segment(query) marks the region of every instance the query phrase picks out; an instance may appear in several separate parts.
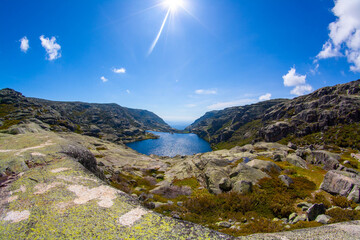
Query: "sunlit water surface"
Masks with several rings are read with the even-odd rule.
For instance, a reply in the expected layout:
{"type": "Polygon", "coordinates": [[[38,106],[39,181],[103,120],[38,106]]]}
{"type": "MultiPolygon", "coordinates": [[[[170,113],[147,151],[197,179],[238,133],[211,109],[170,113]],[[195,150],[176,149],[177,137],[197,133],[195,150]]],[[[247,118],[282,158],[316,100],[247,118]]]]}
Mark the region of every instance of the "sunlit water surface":
{"type": "Polygon", "coordinates": [[[211,148],[209,143],[199,137],[195,134],[175,134],[160,132],[150,132],[161,137],[158,139],[151,139],[132,143],[128,143],[127,146],[141,153],[149,155],[154,154],[160,156],[166,156],[173,157],[177,155],[192,155],[198,153],[203,153],[211,151],[211,148]]]}

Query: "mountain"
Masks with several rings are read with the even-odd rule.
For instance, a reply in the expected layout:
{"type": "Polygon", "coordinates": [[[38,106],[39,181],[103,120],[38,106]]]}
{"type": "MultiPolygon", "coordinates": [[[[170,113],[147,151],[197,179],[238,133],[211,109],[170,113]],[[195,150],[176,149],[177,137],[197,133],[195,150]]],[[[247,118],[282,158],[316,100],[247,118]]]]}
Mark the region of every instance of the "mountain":
{"type": "Polygon", "coordinates": [[[307,136],[304,140],[316,143],[327,142],[346,147],[348,146],[360,148],[358,134],[354,133],[360,133],[360,80],[355,81],[330,87],[324,87],[310,94],[299,97],[289,100],[283,99],[271,100],[245,106],[228,108],[220,111],[215,111],[209,112],[197,120],[186,129],[189,131],[195,133],[211,143],[213,147],[228,148],[237,145],[243,145],[255,141],[259,141],[263,140],[269,142],[293,140],[298,140],[307,136]]]}
{"type": "Polygon", "coordinates": [[[164,131],[166,132],[174,130],[162,120],[162,119],[153,113],[145,110],[133,109],[123,107],[116,104],[103,104],[76,102],[66,102],[52,101],[34,98],[27,98],[20,93],[10,89],[2,89],[0,92],[0,129],[6,129],[14,125],[21,123],[34,122],[46,129],[62,132],[74,132],[97,137],[115,142],[126,142],[144,139],[152,136],[145,132],[145,130],[164,131]]]}

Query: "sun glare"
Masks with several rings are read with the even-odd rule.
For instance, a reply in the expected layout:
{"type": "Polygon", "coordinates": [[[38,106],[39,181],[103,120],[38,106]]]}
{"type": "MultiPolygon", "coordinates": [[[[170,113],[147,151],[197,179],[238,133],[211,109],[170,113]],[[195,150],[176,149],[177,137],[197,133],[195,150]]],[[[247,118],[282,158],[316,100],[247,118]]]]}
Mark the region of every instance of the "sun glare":
{"type": "Polygon", "coordinates": [[[182,7],[184,3],[183,0],[164,0],[164,3],[168,9],[172,11],[176,11],[179,7],[182,7]]]}

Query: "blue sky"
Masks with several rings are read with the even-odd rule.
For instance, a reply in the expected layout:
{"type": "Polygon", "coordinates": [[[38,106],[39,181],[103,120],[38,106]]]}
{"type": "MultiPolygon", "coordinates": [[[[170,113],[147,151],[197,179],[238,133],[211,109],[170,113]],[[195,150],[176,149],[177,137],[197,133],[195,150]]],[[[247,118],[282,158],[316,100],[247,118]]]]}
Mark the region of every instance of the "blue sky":
{"type": "Polygon", "coordinates": [[[11,87],[27,96],[53,100],[116,103],[123,106],[151,110],[169,122],[191,122],[211,110],[252,103],[262,100],[278,98],[292,98],[319,88],[358,79],[360,75],[360,16],[360,0],[279,0],[273,1],[261,0],[178,0],[178,6],[169,9],[169,2],[153,0],[127,0],[79,1],[55,0],[50,1],[0,0],[0,88],[11,87]],[[163,29],[151,54],[150,49],[163,23],[163,29]],[[170,14],[164,24],[168,10],[170,14]]]}

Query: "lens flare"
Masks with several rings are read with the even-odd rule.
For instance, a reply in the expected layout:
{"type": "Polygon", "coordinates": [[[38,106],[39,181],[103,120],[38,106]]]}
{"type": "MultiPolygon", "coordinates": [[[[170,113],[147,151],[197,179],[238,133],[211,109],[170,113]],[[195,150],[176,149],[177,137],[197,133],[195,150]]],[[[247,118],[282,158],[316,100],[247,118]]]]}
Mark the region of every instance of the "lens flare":
{"type": "Polygon", "coordinates": [[[163,31],[165,25],[168,19],[170,14],[174,14],[177,9],[181,7],[182,8],[184,8],[184,0],[164,0],[163,3],[163,4],[167,10],[167,11],[166,15],[163,21],[159,31],[150,48],[148,52],[148,55],[150,55],[156,46],[159,39],[160,38],[163,31]]]}

